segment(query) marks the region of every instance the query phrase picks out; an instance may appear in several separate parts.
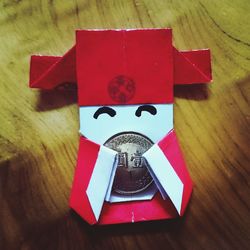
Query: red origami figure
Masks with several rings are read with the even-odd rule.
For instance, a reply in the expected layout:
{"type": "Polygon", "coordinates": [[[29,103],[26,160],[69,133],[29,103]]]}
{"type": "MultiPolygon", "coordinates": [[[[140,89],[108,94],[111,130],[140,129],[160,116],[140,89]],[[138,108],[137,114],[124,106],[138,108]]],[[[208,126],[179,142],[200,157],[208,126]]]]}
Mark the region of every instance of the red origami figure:
{"type": "Polygon", "coordinates": [[[76,32],[76,45],[62,57],[44,56],[31,56],[30,88],[52,89],[64,83],[77,83],[80,120],[80,142],[77,163],[70,200],[70,206],[85,220],[91,224],[110,224],[173,218],[184,213],[192,192],[192,182],[187,170],[173,127],[173,86],[177,84],[187,84],[207,82],[211,82],[211,62],[209,50],[179,51],[172,46],[172,34],[171,29],[144,29],[140,30],[80,30],[76,32]]]}

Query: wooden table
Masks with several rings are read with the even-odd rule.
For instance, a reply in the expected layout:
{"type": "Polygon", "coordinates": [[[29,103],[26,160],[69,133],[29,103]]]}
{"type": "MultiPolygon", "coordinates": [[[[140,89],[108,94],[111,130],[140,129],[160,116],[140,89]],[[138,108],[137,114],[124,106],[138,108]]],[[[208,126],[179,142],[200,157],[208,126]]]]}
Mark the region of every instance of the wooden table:
{"type": "Polygon", "coordinates": [[[249,139],[250,49],[250,1],[156,1],[121,1],[12,1],[2,0],[0,11],[0,172],[0,249],[168,249],[249,249],[250,240],[249,191],[249,139]],[[208,87],[200,86],[175,88],[175,127],[191,175],[195,185],[191,201],[184,217],[176,220],[101,227],[90,227],[68,208],[68,201],[76,161],[79,133],[78,108],[76,102],[76,91],[62,91],[40,92],[28,88],[29,60],[31,54],[39,54],[61,55],[74,44],[75,28],[140,28],[142,27],[173,27],[174,45],[179,49],[211,48],[213,60],[213,84],[208,87]]]}

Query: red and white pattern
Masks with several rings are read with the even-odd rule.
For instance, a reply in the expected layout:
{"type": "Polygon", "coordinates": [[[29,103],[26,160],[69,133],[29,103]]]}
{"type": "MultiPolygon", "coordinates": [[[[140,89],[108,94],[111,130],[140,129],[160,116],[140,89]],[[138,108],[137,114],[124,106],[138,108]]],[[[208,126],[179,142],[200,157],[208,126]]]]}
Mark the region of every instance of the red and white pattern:
{"type": "MultiPolygon", "coordinates": [[[[161,151],[165,157],[167,164],[159,166],[163,171],[166,170],[165,176],[167,181],[169,177],[175,176],[183,186],[180,196],[180,207],[176,208],[180,211],[176,211],[175,204],[171,201],[172,193],[176,187],[177,190],[179,187],[178,181],[176,181],[177,185],[172,181],[168,184],[163,180],[159,179],[159,183],[164,183],[164,190],[170,198],[164,200],[159,192],[154,196],[152,200],[146,201],[136,201],[120,203],[113,203],[103,202],[102,211],[99,218],[96,218],[91,204],[91,200],[86,192],[93,176],[94,170],[98,163],[98,156],[100,153],[101,146],[94,143],[81,136],[80,141],[78,157],[78,162],[75,174],[70,201],[70,206],[88,222],[91,224],[106,224],[123,223],[150,220],[164,219],[173,218],[183,214],[185,210],[192,191],[192,182],[187,170],[174,130],[173,130],[156,145],[161,151]],[[170,170],[173,172],[169,174],[170,170]]],[[[102,194],[104,186],[100,186],[100,182],[95,182],[94,180],[97,194],[102,188],[102,194]]],[[[158,162],[157,158],[152,160],[152,162],[158,162]]],[[[108,185],[106,182],[105,191],[107,191],[108,185]]],[[[105,195],[100,198],[104,202],[105,195]]],[[[96,203],[96,200],[95,200],[92,204],[96,203]]],[[[93,197],[97,199],[97,196],[93,197]]],[[[149,160],[150,156],[147,157],[149,160]]]]}
{"type": "MultiPolygon", "coordinates": [[[[177,84],[187,84],[207,82],[212,81],[210,49],[190,51],[178,51],[172,44],[172,34],[171,29],[143,29],[141,30],[77,30],[76,35],[76,44],[63,57],[45,56],[39,56],[35,55],[31,57],[30,74],[30,80],[29,84],[30,88],[52,89],[66,83],[77,83],[78,91],[78,106],[130,105],[141,104],[168,104],[173,103],[173,86],[177,84]],[[117,88],[116,83],[124,85],[117,88]],[[122,77],[124,81],[118,81],[122,77]]],[[[192,183],[180,150],[174,130],[171,130],[164,138],[145,153],[145,157],[150,165],[150,171],[160,192],[155,195],[152,200],[134,201],[119,203],[105,203],[105,196],[110,187],[115,167],[115,152],[97,144],[80,135],[80,140],[77,165],[70,200],[70,206],[83,218],[90,224],[107,224],[154,220],[173,218],[184,213],[192,191],[192,183]]]]}

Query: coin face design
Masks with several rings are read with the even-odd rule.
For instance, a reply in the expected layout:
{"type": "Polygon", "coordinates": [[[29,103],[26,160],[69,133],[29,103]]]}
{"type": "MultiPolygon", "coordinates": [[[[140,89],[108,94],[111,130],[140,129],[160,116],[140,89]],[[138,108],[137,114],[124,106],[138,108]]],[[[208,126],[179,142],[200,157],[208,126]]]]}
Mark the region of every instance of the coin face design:
{"type": "Polygon", "coordinates": [[[133,132],[124,132],[115,135],[108,139],[104,144],[105,146],[114,150],[118,152],[117,156],[117,160],[118,164],[113,184],[113,191],[120,194],[127,195],[135,194],[145,190],[147,188],[154,182],[147,168],[147,164],[146,160],[141,155],[148,150],[153,144],[151,140],[145,136],[141,134],[133,132]]]}

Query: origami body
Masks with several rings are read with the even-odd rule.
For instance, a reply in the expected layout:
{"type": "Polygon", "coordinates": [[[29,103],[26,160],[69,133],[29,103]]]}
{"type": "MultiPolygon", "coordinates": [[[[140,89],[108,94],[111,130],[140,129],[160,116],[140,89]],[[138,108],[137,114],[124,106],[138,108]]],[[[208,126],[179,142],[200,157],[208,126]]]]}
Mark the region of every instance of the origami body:
{"type": "Polygon", "coordinates": [[[31,56],[30,87],[44,89],[52,89],[64,83],[72,83],[77,82],[78,90],[78,100],[80,111],[80,141],[77,166],[75,173],[70,200],[70,206],[83,218],[90,224],[109,224],[172,218],[183,214],[188,203],[192,190],[192,183],[179,147],[173,127],[173,85],[209,82],[211,79],[210,50],[201,50],[180,52],[172,46],[172,34],[171,29],[148,29],[144,30],[81,30],[76,32],[76,45],[62,57],[42,56],[31,56]],[[132,148],[133,153],[127,152],[132,148]]]}

